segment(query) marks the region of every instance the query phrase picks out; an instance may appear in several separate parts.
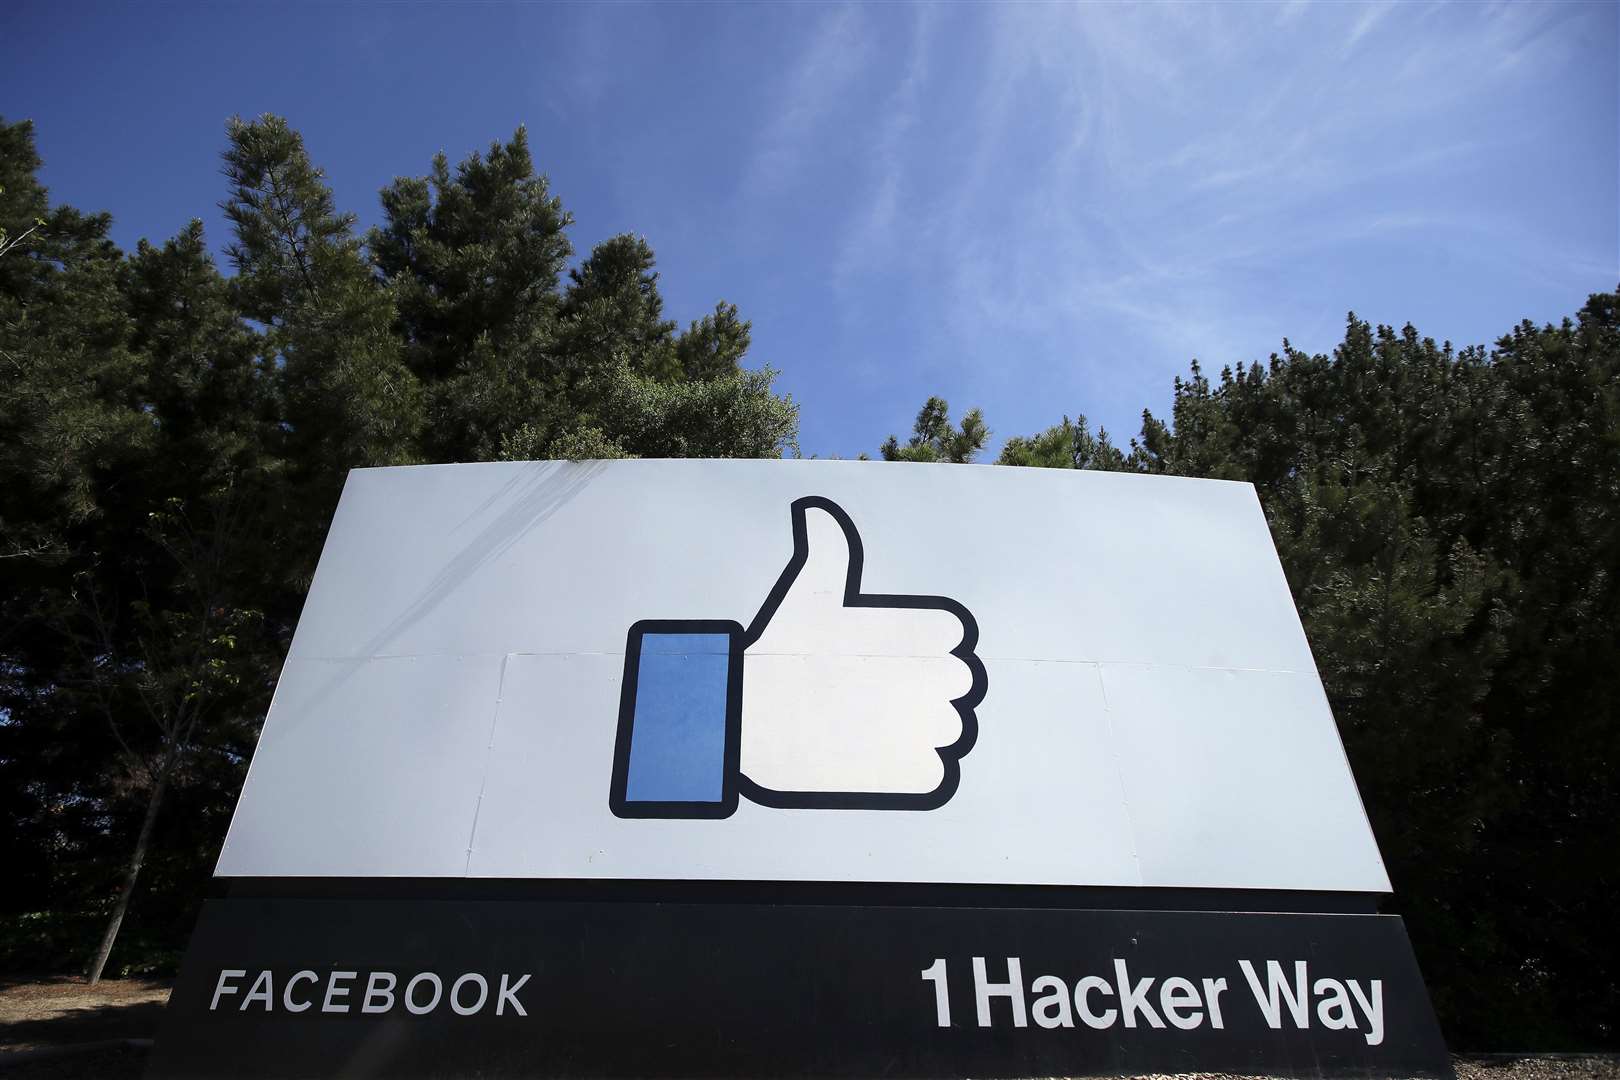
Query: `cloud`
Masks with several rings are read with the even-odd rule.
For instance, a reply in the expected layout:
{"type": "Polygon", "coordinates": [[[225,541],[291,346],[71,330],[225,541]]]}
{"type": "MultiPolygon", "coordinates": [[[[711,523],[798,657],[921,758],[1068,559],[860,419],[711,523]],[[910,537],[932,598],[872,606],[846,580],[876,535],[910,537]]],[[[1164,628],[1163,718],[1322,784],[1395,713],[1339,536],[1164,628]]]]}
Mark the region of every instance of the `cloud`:
{"type": "MultiPolygon", "coordinates": [[[[596,107],[617,81],[622,81],[624,73],[614,56],[626,49],[626,38],[632,27],[635,10],[632,6],[604,4],[558,9],[564,20],[569,48],[557,61],[543,66],[539,72],[542,95],[546,105],[557,115],[567,117],[596,107]]],[[[525,33],[537,46],[550,36],[545,27],[525,20],[522,24],[525,33]]]]}
{"type": "Polygon", "coordinates": [[[1356,45],[1392,12],[1394,5],[1392,0],[1385,0],[1379,3],[1364,3],[1346,38],[1341,55],[1348,56],[1354,49],[1356,45]]]}
{"type": "Polygon", "coordinates": [[[899,80],[878,111],[879,119],[867,152],[872,165],[864,190],[858,189],[852,195],[856,206],[845,223],[834,273],[834,284],[843,291],[855,276],[879,259],[892,255],[894,236],[909,164],[906,140],[919,121],[921,97],[930,74],[931,48],[936,22],[935,7],[918,5],[910,9],[911,18],[908,59],[899,80]]]}
{"type": "MultiPolygon", "coordinates": [[[[1573,244],[1512,198],[1516,177],[1551,143],[1530,102],[1549,102],[1573,39],[1559,11],[1414,5],[1021,5],[810,8],[792,61],[765,81],[767,123],[750,145],[736,237],[765,251],[793,243],[798,272],[811,276],[813,318],[793,346],[838,357],[836,373],[861,385],[870,411],[943,391],[959,405],[983,404],[1002,431],[1032,430],[1067,408],[1128,432],[1143,403],[1159,408],[1171,378],[1195,354],[1211,367],[1265,356],[1285,335],[1307,348],[1331,347],[1351,305],[1370,315],[1423,320],[1445,289],[1454,297],[1476,280],[1521,288],[1590,266],[1595,248],[1573,244]],[[1414,304],[1389,303],[1402,280],[1413,283],[1414,304]]],[[[1431,332],[1463,336],[1468,328],[1430,322],[1431,332]]]]}
{"type": "Polygon", "coordinates": [[[744,197],[755,199],[770,195],[799,173],[806,154],[817,144],[816,131],[864,67],[870,50],[870,38],[862,8],[849,4],[813,11],[826,12],[811,30],[807,44],[777,92],[771,115],[767,118],[744,175],[744,197]]]}
{"type": "MultiPolygon", "coordinates": [[[[1190,283],[1218,293],[1214,276],[1235,263],[1284,254],[1301,229],[1330,220],[1342,231],[1363,233],[1423,215],[1424,207],[1331,204],[1341,193],[1393,178],[1459,170],[1486,149],[1480,141],[1454,138],[1436,146],[1428,119],[1445,103],[1436,97],[1479,94],[1494,76],[1457,70],[1465,63],[1425,64],[1399,78],[1383,65],[1339,64],[1320,47],[1323,14],[1309,13],[1284,37],[1251,35],[1252,8],[1207,6],[1196,8],[1036,8],[1031,17],[997,20],[993,68],[1025,73],[1017,82],[1000,81],[985,94],[977,124],[983,148],[979,166],[963,179],[950,232],[956,245],[1000,266],[966,266],[957,274],[959,291],[974,294],[978,313],[1061,323],[1092,301],[1116,307],[1122,280],[1139,289],[1190,283]],[[1010,117],[1041,115],[1049,148],[1037,167],[1010,176],[995,169],[1010,117]],[[989,198],[1016,198],[1024,210],[1014,242],[987,243],[971,211],[989,198]],[[1274,79],[1269,58],[1301,49],[1306,53],[1274,79]]],[[[1455,55],[1494,49],[1505,28],[1490,19],[1468,40],[1448,31],[1415,47],[1423,53],[1444,44],[1455,55]]],[[[1353,45],[1391,16],[1391,6],[1361,11],[1345,36],[1353,45]]]]}
{"type": "Polygon", "coordinates": [[[1346,250],[1469,250],[1490,245],[1493,226],[1454,206],[1456,192],[1524,133],[1487,121],[1491,102],[1513,102],[1524,74],[1544,67],[1567,43],[1547,30],[1548,16],[1515,8],[1460,12],[1440,6],[1384,4],[1353,8],[1319,5],[1280,12],[1252,5],[1004,6],[952,11],[953,53],[943,61],[936,27],[913,27],[909,57],[869,128],[871,179],[854,203],[833,269],[841,306],[892,312],[893,290],[868,285],[904,281],[906,294],[927,291],[929,377],[941,385],[1068,388],[1108,396],[1121,386],[1163,382],[1194,353],[1215,364],[1264,354],[1286,335],[1335,334],[1343,309],[1308,299],[1310,276],[1292,288],[1290,266],[1309,276],[1311,260],[1333,260],[1346,250]],[[942,160],[923,112],[963,83],[972,87],[956,125],[971,150],[962,160],[942,160]],[[1520,54],[1511,70],[1494,60],[1520,54]]]}

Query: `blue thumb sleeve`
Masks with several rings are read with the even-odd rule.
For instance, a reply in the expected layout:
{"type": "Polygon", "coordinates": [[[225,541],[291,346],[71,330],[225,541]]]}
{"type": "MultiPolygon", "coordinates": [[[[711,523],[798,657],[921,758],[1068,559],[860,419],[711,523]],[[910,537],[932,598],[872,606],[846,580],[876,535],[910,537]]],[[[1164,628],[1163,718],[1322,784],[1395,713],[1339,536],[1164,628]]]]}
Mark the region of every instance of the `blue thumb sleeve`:
{"type": "Polygon", "coordinates": [[[627,643],[610,806],[619,817],[727,817],[736,809],[742,666],[742,628],[736,623],[693,620],[642,621],[632,626],[627,643]]]}

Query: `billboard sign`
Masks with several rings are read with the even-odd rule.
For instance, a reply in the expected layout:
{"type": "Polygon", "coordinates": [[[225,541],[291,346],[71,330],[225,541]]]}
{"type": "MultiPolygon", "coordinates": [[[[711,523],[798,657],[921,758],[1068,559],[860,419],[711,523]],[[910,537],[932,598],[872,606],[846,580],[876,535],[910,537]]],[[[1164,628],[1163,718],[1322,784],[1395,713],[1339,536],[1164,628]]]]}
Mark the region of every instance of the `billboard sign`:
{"type": "MultiPolygon", "coordinates": [[[[198,1052],[315,1030],[301,1012],[259,1008],[300,972],[296,1001],[336,998],[296,1059],[269,1054],[266,1067],[304,1074],[357,1049],[363,1026],[405,1032],[388,1062],[509,1075],[508,1060],[544,1075],[862,1074],[880,1060],[910,1074],[1093,1071],[1185,1060],[1287,1067],[1301,1053],[1355,1067],[1444,1068],[1444,1055],[1399,920],[1374,913],[1390,887],[1257,499],[1248,484],[1068,471],[847,462],[632,461],[458,465],[355,471],[341,500],[216,871],[218,886],[176,994],[176,1043],[198,1052]],[[732,1031],[716,1045],[692,1009],[763,1032],[798,1019],[866,1017],[845,1055],[732,1031]],[[673,1012],[584,1025],[576,1010],[653,989],[679,994],[673,1012]],[[866,979],[865,1006],[828,996],[846,978],[866,979]],[[558,983],[583,948],[604,962],[558,983]],[[623,1048],[658,1038],[657,1060],[623,1048]],[[453,1025],[484,1025],[463,1047],[453,1025]],[[515,1011],[545,1000],[546,1022],[515,1011]]],[[[171,1075],[206,1073],[176,1047],[159,1047],[171,1075]]]]}

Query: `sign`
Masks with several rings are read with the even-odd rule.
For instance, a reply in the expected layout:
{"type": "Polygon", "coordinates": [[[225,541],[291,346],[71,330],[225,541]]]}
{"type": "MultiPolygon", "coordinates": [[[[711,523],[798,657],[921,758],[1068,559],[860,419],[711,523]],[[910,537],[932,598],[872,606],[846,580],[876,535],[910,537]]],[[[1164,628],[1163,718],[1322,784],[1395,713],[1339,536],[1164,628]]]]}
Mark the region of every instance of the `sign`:
{"type": "Polygon", "coordinates": [[[166,1075],[213,1077],[227,1060],[233,1076],[340,1075],[536,1077],[874,1075],[874,1062],[889,1076],[1040,1076],[1213,1070],[1271,1075],[1354,1069],[1388,1076],[1430,1072],[1445,1056],[1406,937],[1395,917],[1360,914],[1268,915],[1216,912],[863,905],[409,900],[386,905],[354,900],[239,899],[206,909],[170,1007],[189,1018],[185,1042],[158,1045],[166,1075]]]}
{"type": "Polygon", "coordinates": [[[805,497],[791,503],[793,555],[750,625],[705,620],[648,620],[632,624],[626,645],[610,807],[619,817],[728,817],[736,810],[738,792],[764,807],[816,809],[933,810],[950,801],[960,782],[960,762],[978,735],[975,708],[986,693],[986,670],[976,654],[977,624],[964,606],[945,597],[861,592],[864,551],[853,521],[838,505],[823,497],[805,497]]]}
{"type": "Polygon", "coordinates": [[[630,461],[461,465],[354,471],[345,490],[216,871],[218,886],[187,960],[156,1075],[340,1073],[369,1052],[388,1074],[579,1075],[1018,1075],[1186,1067],[1449,1069],[1399,921],[1372,914],[1389,885],[1255,494],[1247,484],[1069,471],[848,462],[630,461]]]}

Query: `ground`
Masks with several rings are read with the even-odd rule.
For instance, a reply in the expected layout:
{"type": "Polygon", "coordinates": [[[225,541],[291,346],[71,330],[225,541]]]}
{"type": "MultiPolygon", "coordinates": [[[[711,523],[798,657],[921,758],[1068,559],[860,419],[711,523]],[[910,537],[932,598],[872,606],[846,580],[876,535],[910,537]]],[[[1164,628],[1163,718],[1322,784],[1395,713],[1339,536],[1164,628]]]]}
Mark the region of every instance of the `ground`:
{"type": "Polygon", "coordinates": [[[151,1039],[169,994],[170,982],[135,979],[106,980],[92,988],[83,979],[66,977],[31,979],[0,976],[0,1052],[121,1039],[151,1039]]]}
{"type": "MultiPolygon", "coordinates": [[[[79,978],[0,976],[0,1080],[138,1080],[171,987],[167,981],[132,979],[106,980],[93,989],[79,978]],[[61,1048],[95,1046],[81,1053],[57,1054],[61,1048]]],[[[1560,1057],[1465,1056],[1455,1059],[1459,1080],[1620,1080],[1620,1057],[1560,1057]]],[[[1214,1074],[1197,1074],[1176,1080],[1243,1080],[1214,1074]]]]}
{"type": "Polygon", "coordinates": [[[145,1047],[127,1045],[123,1040],[150,1040],[169,995],[169,982],[134,979],[107,980],[92,989],[81,978],[0,976],[0,1076],[7,1080],[126,1080],[140,1078],[147,1054],[145,1047]],[[49,1056],[52,1049],[89,1044],[99,1048],[69,1055],[49,1056]]]}

